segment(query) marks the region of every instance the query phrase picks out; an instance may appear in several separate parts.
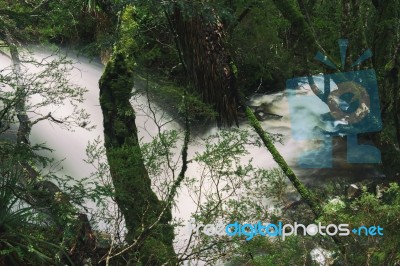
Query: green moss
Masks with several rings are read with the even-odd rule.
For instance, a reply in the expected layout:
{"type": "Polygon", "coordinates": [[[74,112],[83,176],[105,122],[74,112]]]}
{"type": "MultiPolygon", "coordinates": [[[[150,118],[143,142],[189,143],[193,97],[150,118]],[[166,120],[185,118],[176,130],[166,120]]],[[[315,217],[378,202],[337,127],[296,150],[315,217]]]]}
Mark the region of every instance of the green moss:
{"type": "Polygon", "coordinates": [[[249,107],[246,107],[246,115],[251,125],[255,130],[260,137],[262,141],[272,155],[274,159],[285,174],[289,179],[303,199],[311,208],[315,215],[318,216],[320,212],[320,207],[314,194],[306,188],[302,182],[298,178],[286,162],[274,145],[272,140],[268,134],[264,131],[256,117],[253,112],[249,107]]]}
{"type": "Polygon", "coordinates": [[[100,103],[103,114],[104,131],[106,152],[115,191],[115,198],[124,217],[128,231],[127,240],[131,242],[142,236],[142,243],[137,249],[139,255],[134,257],[138,258],[135,264],[143,263],[145,265],[160,265],[168,261],[175,260],[175,255],[172,245],[174,236],[173,227],[168,224],[172,218],[169,208],[165,211],[157,225],[150,231],[142,229],[149,227],[156,222],[164,209],[165,204],[159,200],[151,188],[151,182],[144,164],[137,134],[137,129],[135,123],[135,113],[129,101],[133,87],[133,73],[126,58],[122,52],[117,51],[108,64],[100,81],[100,103]],[[153,248],[160,246],[160,250],[153,248]]]}

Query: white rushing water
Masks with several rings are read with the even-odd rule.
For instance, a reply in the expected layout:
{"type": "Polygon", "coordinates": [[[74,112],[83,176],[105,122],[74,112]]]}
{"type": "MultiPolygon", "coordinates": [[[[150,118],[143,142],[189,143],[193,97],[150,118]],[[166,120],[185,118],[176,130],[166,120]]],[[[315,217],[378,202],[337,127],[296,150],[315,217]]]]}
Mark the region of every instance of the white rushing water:
{"type": "MultiPolygon", "coordinates": [[[[99,62],[90,62],[87,58],[77,57],[71,55],[70,57],[74,62],[74,68],[70,76],[71,83],[87,88],[88,91],[85,96],[85,101],[81,104],[91,116],[91,123],[97,127],[91,131],[77,127],[73,133],[44,121],[37,124],[32,128],[31,143],[45,143],[55,151],[50,155],[59,160],[66,158],[62,163],[63,170],[58,173],[68,175],[78,180],[89,176],[94,169],[83,161],[86,157],[85,150],[88,143],[99,137],[103,140],[102,115],[99,103],[99,96],[98,81],[104,68],[99,62]]],[[[298,155],[305,151],[318,145],[318,141],[306,140],[301,141],[292,139],[291,124],[291,117],[289,111],[287,92],[279,92],[271,95],[255,95],[249,101],[251,105],[258,106],[262,104],[268,107],[268,112],[283,116],[279,118],[271,118],[262,122],[264,129],[271,133],[278,133],[283,135],[283,144],[277,143],[277,149],[305,182],[313,184],[320,184],[338,177],[361,179],[372,177],[378,174],[371,165],[356,166],[347,164],[344,156],[345,142],[339,137],[334,140],[334,167],[330,169],[300,169],[297,165],[298,155]]],[[[326,106],[316,100],[310,107],[310,102],[296,102],[298,110],[293,118],[300,120],[304,123],[320,126],[328,131],[333,126],[328,124],[321,125],[320,114],[327,112],[326,106]]],[[[144,108],[138,108],[138,106],[146,106],[148,100],[143,96],[138,96],[132,103],[137,113],[136,123],[139,130],[139,135],[145,143],[157,134],[157,129],[147,115],[148,109],[144,108]]],[[[174,215],[185,220],[189,219],[191,213],[195,210],[195,206],[190,199],[188,191],[183,188],[180,192],[177,201],[178,208],[174,210],[174,215]]],[[[253,148],[248,157],[252,157],[255,166],[269,168],[276,166],[271,156],[265,148],[253,148]]],[[[51,106],[51,110],[54,115],[61,114],[67,111],[64,106],[51,106]]],[[[10,65],[10,59],[0,53],[0,69],[10,65]]],[[[186,175],[193,176],[199,175],[198,170],[195,165],[191,165],[186,175]]],[[[192,157],[196,151],[201,151],[205,147],[191,146],[189,152],[192,157]]],[[[36,51],[34,56],[38,58],[48,56],[47,52],[36,51]]],[[[204,135],[200,135],[200,137],[217,132],[217,128],[213,127],[204,135]]],[[[179,128],[178,123],[172,122],[166,128],[179,128]]],[[[311,94],[309,88],[303,88],[303,94],[311,94]]],[[[186,233],[181,233],[180,238],[184,237],[186,233]]],[[[313,160],[320,160],[324,158],[313,158],[313,160]]],[[[249,127],[244,123],[242,127],[249,127]]]]}

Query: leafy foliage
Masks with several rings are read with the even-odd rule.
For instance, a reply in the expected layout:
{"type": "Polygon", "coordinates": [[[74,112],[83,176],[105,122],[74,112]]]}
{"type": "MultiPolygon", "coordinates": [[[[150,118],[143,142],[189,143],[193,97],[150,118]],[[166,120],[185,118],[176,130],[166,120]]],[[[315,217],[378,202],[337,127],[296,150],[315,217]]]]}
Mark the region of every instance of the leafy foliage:
{"type": "MultiPolygon", "coordinates": [[[[290,168],[279,157],[282,169],[258,169],[248,157],[248,150],[261,148],[257,137],[243,129],[226,129],[194,144],[198,152],[188,160],[179,161],[187,151],[178,152],[190,130],[165,130],[164,126],[171,122],[157,118],[159,111],[152,102],[180,119],[180,125],[204,127],[204,120],[221,120],[223,113],[228,114],[228,124],[234,121],[236,112],[244,114],[240,106],[249,94],[269,92],[283,89],[287,78],[323,72],[333,73],[319,63],[311,62],[312,57],[319,49],[337,64],[339,56],[336,40],[342,36],[350,39],[347,67],[341,66],[342,70],[358,70],[349,67],[364,49],[370,46],[376,56],[360,68],[375,68],[377,73],[384,124],[383,131],[376,136],[369,136],[383,151],[383,167],[389,179],[395,179],[400,170],[399,85],[400,76],[399,19],[399,1],[325,1],[305,0],[203,1],[79,0],[57,1],[30,0],[26,1],[0,1],[0,53],[15,60],[14,68],[0,69],[0,265],[78,264],[99,262],[112,265],[139,264],[154,264],[203,261],[212,265],[222,261],[230,265],[316,265],[312,252],[325,249],[331,263],[353,265],[396,265],[400,262],[399,245],[400,188],[396,182],[376,193],[366,190],[358,197],[350,199],[334,190],[324,190],[311,203],[321,210],[316,217],[300,199],[310,198],[309,188],[297,185],[297,190],[288,183],[287,176],[295,184],[290,168]],[[58,45],[75,45],[108,63],[100,83],[105,132],[106,150],[99,139],[88,145],[88,163],[95,167],[94,175],[79,182],[73,182],[74,178],[45,175],[42,170],[54,162],[36,153],[50,148],[28,143],[31,126],[47,119],[70,129],[76,126],[90,127],[87,114],[77,106],[84,100],[85,89],[70,85],[66,73],[71,70],[68,60],[54,56],[40,62],[21,49],[21,44],[54,43],[58,45]],[[297,236],[285,239],[256,237],[250,242],[243,238],[211,237],[205,235],[191,236],[186,246],[175,254],[173,249],[174,229],[180,221],[172,221],[169,199],[181,190],[181,178],[198,208],[193,216],[198,223],[245,221],[348,223],[352,226],[379,225],[384,228],[385,237],[379,238],[352,235],[339,240],[326,237],[297,236]],[[138,72],[144,75],[145,90],[137,91],[148,98],[149,115],[159,131],[149,143],[143,144],[138,137],[134,110],[131,105],[133,79],[138,72]],[[5,137],[11,128],[23,125],[21,111],[36,116],[27,122],[26,137],[20,144],[5,137]],[[66,104],[74,108],[68,116],[47,113],[47,108],[66,104]],[[197,167],[199,176],[184,176],[187,165],[197,167]],[[79,220],[85,212],[93,214],[90,221],[79,220]],[[18,71],[15,51],[19,52],[22,69],[18,71]],[[97,249],[88,248],[96,237],[97,249]],[[24,66],[36,67],[34,73],[24,66]],[[88,202],[93,203],[97,208],[90,208],[88,202]],[[93,234],[90,224],[97,230],[93,234]]],[[[261,132],[274,156],[273,136],[264,133],[255,116],[249,116],[253,126],[261,132]]]]}

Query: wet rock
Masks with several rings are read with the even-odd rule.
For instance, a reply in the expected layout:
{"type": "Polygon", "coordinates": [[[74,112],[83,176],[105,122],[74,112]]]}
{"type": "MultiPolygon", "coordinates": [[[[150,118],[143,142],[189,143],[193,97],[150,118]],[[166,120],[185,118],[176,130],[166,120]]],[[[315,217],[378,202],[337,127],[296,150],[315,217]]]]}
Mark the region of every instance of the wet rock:
{"type": "Polygon", "coordinates": [[[353,199],[359,196],[360,196],[362,191],[360,187],[359,187],[355,184],[351,184],[347,189],[346,193],[346,197],[349,199],[353,199]]]}

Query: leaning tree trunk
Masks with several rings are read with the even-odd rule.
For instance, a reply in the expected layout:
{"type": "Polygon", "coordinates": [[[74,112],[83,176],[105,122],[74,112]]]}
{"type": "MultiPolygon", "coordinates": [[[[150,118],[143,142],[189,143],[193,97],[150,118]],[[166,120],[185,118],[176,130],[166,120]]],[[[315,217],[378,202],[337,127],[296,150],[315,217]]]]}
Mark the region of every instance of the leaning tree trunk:
{"type": "Polygon", "coordinates": [[[103,114],[103,119],[106,153],[115,190],[115,199],[123,215],[128,232],[127,239],[132,246],[130,254],[136,255],[131,260],[138,264],[149,265],[160,265],[166,263],[173,264],[175,257],[172,242],[174,237],[173,228],[169,223],[172,218],[169,208],[164,208],[165,204],[159,200],[151,188],[151,182],[142,157],[135,121],[135,113],[129,101],[133,87],[133,74],[129,68],[125,53],[116,51],[108,63],[99,83],[100,87],[100,103],[103,114]]]}
{"type": "Polygon", "coordinates": [[[194,3],[188,3],[187,5],[193,8],[192,14],[188,14],[177,6],[175,6],[172,19],[177,36],[178,44],[182,54],[183,62],[195,89],[199,92],[204,102],[211,104],[219,115],[217,121],[219,125],[231,125],[237,122],[237,114],[238,100],[235,82],[235,68],[227,50],[224,44],[224,28],[217,15],[215,15],[211,9],[206,15],[204,11],[200,11],[203,6],[198,6],[194,3]]]}

